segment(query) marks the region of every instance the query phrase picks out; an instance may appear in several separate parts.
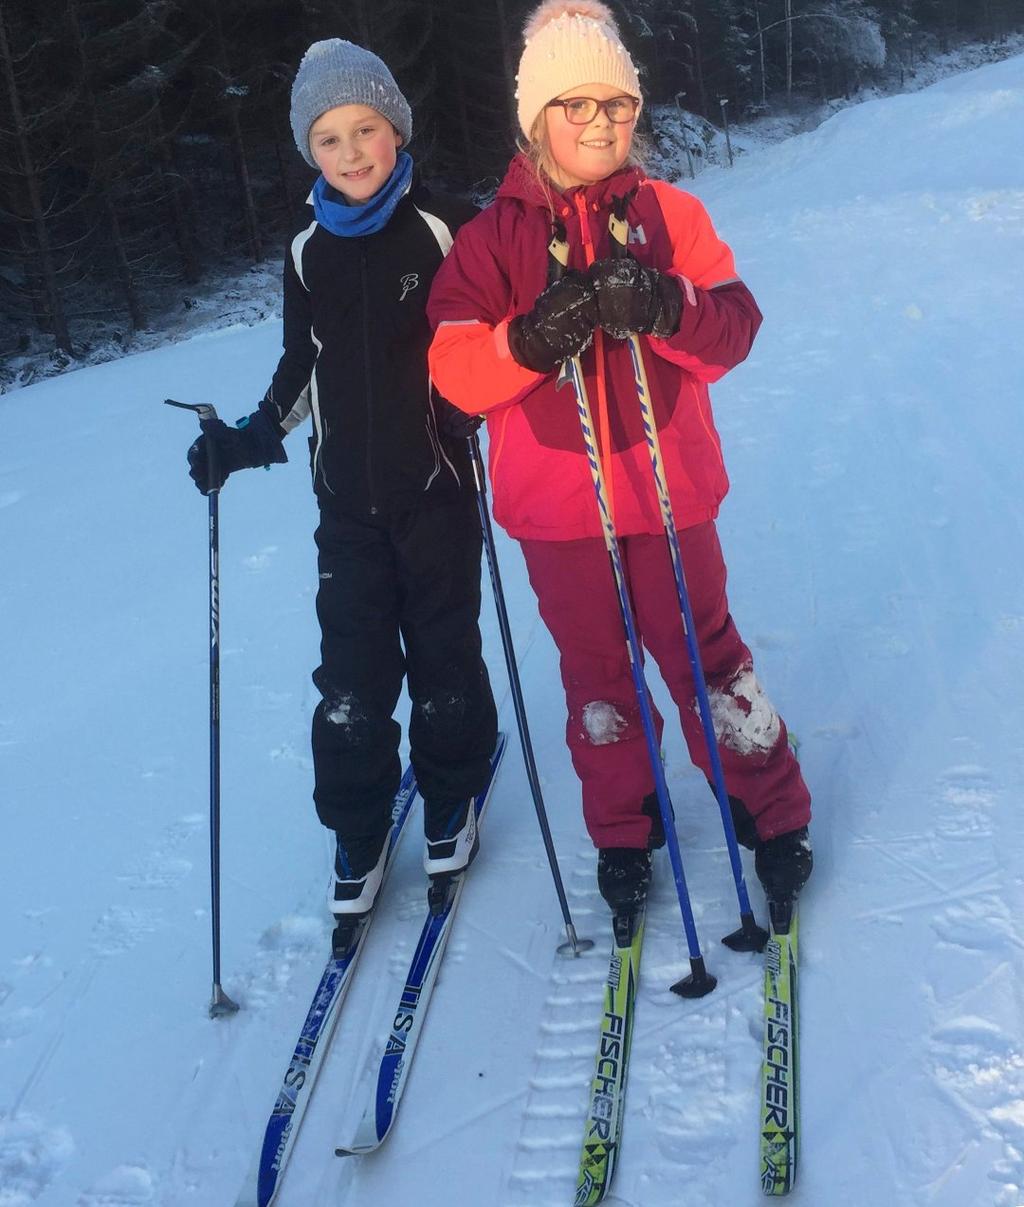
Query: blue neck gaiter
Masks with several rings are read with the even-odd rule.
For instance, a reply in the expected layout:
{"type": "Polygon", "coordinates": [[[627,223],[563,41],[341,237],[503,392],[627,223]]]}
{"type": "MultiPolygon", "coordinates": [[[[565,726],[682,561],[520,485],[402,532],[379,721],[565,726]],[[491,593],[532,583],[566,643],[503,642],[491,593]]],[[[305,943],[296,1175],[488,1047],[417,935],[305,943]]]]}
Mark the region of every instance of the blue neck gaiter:
{"type": "Polygon", "coordinates": [[[413,160],[407,152],[399,152],[396,165],[386,183],[363,205],[348,204],[342,195],[327,182],[321,174],[312,189],[314,211],[317,222],[331,233],[344,237],[356,237],[375,233],[386,225],[399,202],[411,187],[413,160]]]}

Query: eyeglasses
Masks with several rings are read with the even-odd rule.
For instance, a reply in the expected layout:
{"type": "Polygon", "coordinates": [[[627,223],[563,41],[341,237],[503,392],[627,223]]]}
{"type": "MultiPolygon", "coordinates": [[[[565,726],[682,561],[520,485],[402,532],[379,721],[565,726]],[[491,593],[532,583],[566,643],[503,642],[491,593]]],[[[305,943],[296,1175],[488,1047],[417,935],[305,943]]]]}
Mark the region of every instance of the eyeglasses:
{"type": "Polygon", "coordinates": [[[568,122],[575,125],[586,125],[593,121],[602,109],[612,123],[623,124],[630,122],[635,118],[640,102],[638,98],[627,95],[620,95],[601,101],[589,97],[581,96],[551,100],[546,107],[562,107],[568,122]]]}

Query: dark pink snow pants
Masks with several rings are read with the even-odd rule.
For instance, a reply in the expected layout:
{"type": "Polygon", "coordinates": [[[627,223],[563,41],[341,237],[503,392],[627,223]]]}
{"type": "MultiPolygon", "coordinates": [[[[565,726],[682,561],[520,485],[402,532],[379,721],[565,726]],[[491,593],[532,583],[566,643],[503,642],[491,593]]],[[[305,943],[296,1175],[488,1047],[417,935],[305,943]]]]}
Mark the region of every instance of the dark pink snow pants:
{"type": "MultiPolygon", "coordinates": [[[[567,741],[583,791],[583,812],[588,831],[596,846],[644,847],[652,824],[641,808],[644,797],[654,791],[654,781],[629,664],[624,631],[608,554],[601,538],[570,541],[521,541],[541,615],[560,651],[562,679],[568,704],[567,741]]],[[[810,797],[787,741],[786,727],[754,677],[751,655],[730,617],[726,593],[726,570],[713,521],[680,531],[684,568],[728,793],[744,803],[762,840],[798,828],[810,820],[810,797]]],[[[654,659],[677,707],[691,760],[710,780],[711,768],[698,709],[668,549],[663,535],[638,535],[619,539],[641,643],[654,659]]],[[[660,742],[664,721],[653,707],[660,742]]]]}

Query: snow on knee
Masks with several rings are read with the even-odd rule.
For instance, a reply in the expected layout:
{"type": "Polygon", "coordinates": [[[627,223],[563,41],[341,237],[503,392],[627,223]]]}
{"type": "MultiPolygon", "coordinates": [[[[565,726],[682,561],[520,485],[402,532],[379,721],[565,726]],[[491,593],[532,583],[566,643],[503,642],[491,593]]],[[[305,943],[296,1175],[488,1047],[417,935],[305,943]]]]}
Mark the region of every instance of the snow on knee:
{"type": "Polygon", "coordinates": [[[592,745],[598,746],[618,742],[619,735],[626,727],[627,723],[611,703],[604,701],[594,701],[585,705],[582,714],[583,726],[587,738],[592,745]]]}
{"type": "Polygon", "coordinates": [[[436,697],[414,701],[413,708],[422,716],[424,723],[436,732],[458,733],[464,723],[468,705],[466,696],[456,690],[436,697]]]}
{"type": "Polygon", "coordinates": [[[766,754],[774,748],[780,733],[781,720],[750,667],[741,670],[723,690],[709,690],[709,698],[716,737],[721,744],[741,755],[766,754]]]}
{"type": "Polygon", "coordinates": [[[349,726],[353,719],[352,713],[354,701],[354,697],[350,694],[342,696],[331,702],[326,711],[327,720],[338,726],[349,726]]]}

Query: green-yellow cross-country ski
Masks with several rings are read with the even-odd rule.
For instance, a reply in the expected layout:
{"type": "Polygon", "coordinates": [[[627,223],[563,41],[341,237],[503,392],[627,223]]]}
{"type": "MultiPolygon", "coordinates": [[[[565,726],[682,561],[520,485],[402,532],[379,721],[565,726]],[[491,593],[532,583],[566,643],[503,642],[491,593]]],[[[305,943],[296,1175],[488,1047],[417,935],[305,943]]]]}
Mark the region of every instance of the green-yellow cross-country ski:
{"type": "Polygon", "coordinates": [[[621,1142],[626,1082],[644,933],[644,914],[642,910],[635,917],[630,941],[623,945],[617,937],[613,947],[605,989],[601,1028],[584,1134],[575,1199],[575,1207],[589,1207],[602,1201],[611,1183],[621,1142]]]}
{"type": "Polygon", "coordinates": [[[772,908],[771,934],[765,953],[764,1008],[764,1043],[760,1103],[760,1175],[762,1189],[767,1196],[786,1195],[794,1186],[797,1166],[799,1126],[798,1063],[798,921],[796,904],[792,903],[787,909],[772,908]]]}

